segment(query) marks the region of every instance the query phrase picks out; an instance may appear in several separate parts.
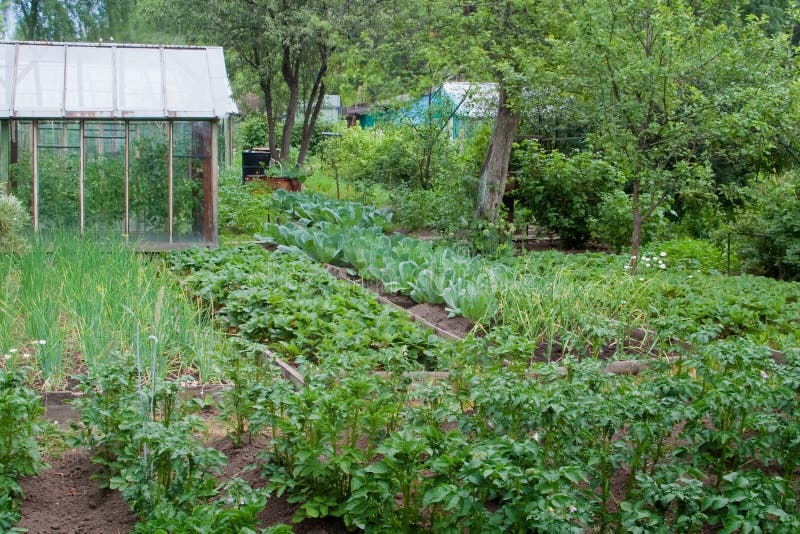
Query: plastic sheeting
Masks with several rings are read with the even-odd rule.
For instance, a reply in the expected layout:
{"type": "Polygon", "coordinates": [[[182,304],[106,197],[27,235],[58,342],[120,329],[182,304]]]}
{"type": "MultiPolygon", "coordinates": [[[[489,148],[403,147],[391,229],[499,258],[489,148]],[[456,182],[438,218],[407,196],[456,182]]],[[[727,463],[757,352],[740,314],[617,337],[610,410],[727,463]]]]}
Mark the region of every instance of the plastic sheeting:
{"type": "Polygon", "coordinates": [[[227,76],[222,47],[179,47],[112,44],[0,42],[0,118],[128,118],[132,119],[185,118],[202,119],[225,118],[232,113],[238,113],[227,76]]]}

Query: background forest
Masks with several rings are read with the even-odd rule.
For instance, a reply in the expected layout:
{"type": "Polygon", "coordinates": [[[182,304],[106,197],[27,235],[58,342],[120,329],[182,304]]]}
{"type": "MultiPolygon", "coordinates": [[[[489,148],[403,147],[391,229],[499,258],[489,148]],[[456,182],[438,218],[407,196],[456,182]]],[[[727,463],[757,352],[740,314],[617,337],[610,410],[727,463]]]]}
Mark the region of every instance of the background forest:
{"type": "Polygon", "coordinates": [[[747,271],[788,279],[800,277],[800,201],[798,197],[797,10],[790,0],[734,1],[589,0],[578,2],[511,0],[466,2],[453,0],[353,1],[345,0],[263,0],[199,3],[192,0],[12,0],[5,5],[5,34],[22,39],[212,44],[224,46],[243,114],[239,147],[267,146],[286,169],[308,169],[343,182],[347,192],[393,208],[398,221],[408,229],[429,228],[470,241],[478,250],[531,223],[543,234],[560,236],[563,247],[580,248],[589,244],[631,252],[634,271],[642,244],[680,239],[678,247],[732,247],[747,271]],[[443,81],[493,82],[497,87],[491,119],[453,141],[446,126],[458,110],[433,106],[413,117],[402,111],[443,81]],[[326,123],[320,119],[325,94],[338,94],[347,109],[367,110],[379,117],[377,126],[361,128],[326,123]],[[502,203],[509,175],[514,188],[502,203]]]}

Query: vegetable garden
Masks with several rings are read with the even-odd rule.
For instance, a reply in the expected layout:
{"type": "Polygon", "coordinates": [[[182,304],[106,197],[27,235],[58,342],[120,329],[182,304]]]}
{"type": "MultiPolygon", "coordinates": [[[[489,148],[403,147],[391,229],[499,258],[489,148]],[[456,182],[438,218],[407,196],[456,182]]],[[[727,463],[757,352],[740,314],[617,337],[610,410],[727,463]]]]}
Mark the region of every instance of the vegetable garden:
{"type": "Polygon", "coordinates": [[[391,215],[364,205],[280,192],[271,200],[277,222],[265,223],[261,243],[171,253],[163,264],[83,239],[35,240],[29,252],[3,256],[1,324],[3,344],[0,480],[9,497],[0,501],[3,529],[26,525],[25,478],[42,469],[34,437],[45,425],[34,389],[76,386],[78,418],[67,435],[68,445],[88,448],[99,467],[99,484],[118,491],[131,508],[135,532],[289,532],[292,527],[268,518],[270,503],[280,499],[292,505],[296,531],[312,531],[319,518],[338,518],[327,531],[410,532],[796,532],[800,526],[797,461],[800,457],[800,343],[800,285],[747,276],[729,278],[697,268],[696,262],[654,249],[643,256],[636,276],[625,270],[630,258],[621,255],[533,253],[496,260],[469,255],[448,245],[391,233],[391,215]],[[408,305],[435,304],[475,325],[463,340],[442,339],[399,309],[381,304],[373,289],[409,299],[408,305]],[[223,384],[216,399],[183,394],[195,382],[223,384]],[[224,467],[241,449],[258,452],[252,470],[224,467]],[[608,373],[619,361],[641,363],[608,373]],[[359,283],[336,279],[325,266],[339,273],[359,283]]]}

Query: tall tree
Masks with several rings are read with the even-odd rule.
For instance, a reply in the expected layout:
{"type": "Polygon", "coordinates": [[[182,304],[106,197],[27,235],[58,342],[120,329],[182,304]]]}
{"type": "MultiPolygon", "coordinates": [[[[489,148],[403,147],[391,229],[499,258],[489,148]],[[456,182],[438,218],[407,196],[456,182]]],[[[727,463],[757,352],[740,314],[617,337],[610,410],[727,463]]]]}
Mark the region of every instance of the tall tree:
{"type": "Polygon", "coordinates": [[[72,6],[58,0],[14,0],[14,8],[16,12],[17,22],[15,37],[30,40],[55,41],[63,41],[76,40],[78,33],[77,21],[73,19],[72,6]]]}
{"type": "Polygon", "coordinates": [[[723,24],[718,17],[719,2],[689,2],[681,0],[587,0],[573,5],[570,22],[571,38],[562,41],[561,49],[564,67],[573,88],[590,117],[592,132],[588,142],[616,167],[629,198],[633,222],[631,239],[632,269],[637,267],[643,222],[684,188],[710,188],[713,176],[711,158],[723,156],[764,155],[775,149],[780,108],[790,109],[792,81],[796,76],[788,34],[767,35],[760,19],[731,17],[723,24]]]}
{"type": "Polygon", "coordinates": [[[545,0],[499,0],[495,2],[456,2],[444,0],[448,7],[451,24],[442,27],[443,37],[438,44],[443,47],[442,51],[456,63],[460,72],[498,83],[498,107],[487,151],[480,174],[476,213],[477,218],[496,219],[505,188],[512,145],[520,124],[524,94],[550,85],[549,73],[553,70],[550,41],[559,28],[555,25],[559,11],[558,3],[545,0]]]}
{"type": "Polygon", "coordinates": [[[132,26],[136,12],[136,0],[13,0],[13,6],[17,19],[16,37],[21,39],[51,41],[95,41],[112,37],[118,40],[128,40],[135,37],[132,26]]]}
{"type": "Polygon", "coordinates": [[[246,69],[263,94],[269,125],[269,146],[272,154],[279,152],[282,163],[301,165],[305,159],[313,130],[323,103],[329,66],[333,55],[341,44],[359,35],[359,28],[365,24],[380,0],[357,2],[346,0],[231,0],[198,3],[194,0],[148,0],[148,12],[150,19],[172,28],[192,42],[212,42],[223,46],[233,54],[235,66],[246,69]],[[292,131],[298,116],[302,126],[297,158],[291,162],[292,131]],[[283,123],[280,148],[278,146],[277,125],[282,117],[283,123]]]}

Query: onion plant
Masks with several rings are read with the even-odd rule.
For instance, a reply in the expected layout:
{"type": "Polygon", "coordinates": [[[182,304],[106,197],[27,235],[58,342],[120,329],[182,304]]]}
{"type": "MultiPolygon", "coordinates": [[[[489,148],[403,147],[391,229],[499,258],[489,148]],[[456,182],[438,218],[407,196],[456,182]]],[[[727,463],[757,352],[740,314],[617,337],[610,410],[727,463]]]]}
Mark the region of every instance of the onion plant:
{"type": "Polygon", "coordinates": [[[3,340],[13,340],[35,358],[41,380],[48,386],[56,387],[67,376],[75,372],[93,368],[116,352],[132,352],[138,327],[142,336],[156,335],[161,341],[162,350],[158,368],[161,375],[173,374],[194,369],[203,379],[217,373],[214,355],[221,339],[209,325],[208,311],[193,301],[180,290],[177,281],[159,259],[137,254],[121,240],[80,237],[66,232],[35,236],[30,251],[15,260],[2,260],[0,287],[3,298],[0,307],[0,332],[3,340]]]}

